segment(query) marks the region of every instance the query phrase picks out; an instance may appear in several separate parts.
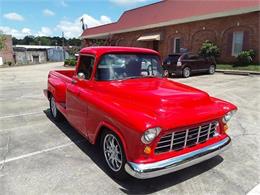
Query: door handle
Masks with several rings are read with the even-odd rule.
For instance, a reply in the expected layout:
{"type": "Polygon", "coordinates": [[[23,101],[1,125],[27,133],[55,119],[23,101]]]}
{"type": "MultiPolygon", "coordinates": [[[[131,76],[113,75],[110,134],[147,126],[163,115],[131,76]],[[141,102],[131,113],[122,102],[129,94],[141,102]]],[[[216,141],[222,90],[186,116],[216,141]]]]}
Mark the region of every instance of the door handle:
{"type": "Polygon", "coordinates": [[[77,82],[77,80],[73,79],[72,79],[71,83],[74,84],[78,83],[77,82]]]}

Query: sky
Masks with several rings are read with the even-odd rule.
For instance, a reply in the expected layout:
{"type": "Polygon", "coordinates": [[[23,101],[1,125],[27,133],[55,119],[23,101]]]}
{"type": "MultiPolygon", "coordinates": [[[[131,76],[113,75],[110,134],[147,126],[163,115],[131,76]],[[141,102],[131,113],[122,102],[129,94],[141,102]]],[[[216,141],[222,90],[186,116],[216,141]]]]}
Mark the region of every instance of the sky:
{"type": "Polygon", "coordinates": [[[100,25],[117,21],[123,12],[130,9],[160,1],[158,0],[0,0],[0,31],[6,34],[10,34],[18,39],[28,35],[39,36],[61,36],[63,31],[66,38],[71,38],[75,37],[78,38],[82,32],[82,27],[80,20],[82,17],[89,28],[100,25]]]}

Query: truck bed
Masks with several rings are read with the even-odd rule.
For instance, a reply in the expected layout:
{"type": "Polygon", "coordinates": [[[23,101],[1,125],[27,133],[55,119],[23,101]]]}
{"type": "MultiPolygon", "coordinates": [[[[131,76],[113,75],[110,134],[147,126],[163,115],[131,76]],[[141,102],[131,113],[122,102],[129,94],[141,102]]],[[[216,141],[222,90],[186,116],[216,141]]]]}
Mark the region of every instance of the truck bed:
{"type": "Polygon", "coordinates": [[[61,105],[65,105],[66,99],[66,92],[67,84],[70,83],[71,83],[73,75],[74,75],[75,71],[76,70],[55,70],[50,72],[48,76],[48,90],[54,97],[57,103],[61,105]]]}
{"type": "Polygon", "coordinates": [[[72,78],[75,72],[75,70],[53,70],[55,71],[50,71],[49,76],[49,77],[52,76],[57,77],[65,81],[67,81],[71,82],[71,78],[72,78]]]}

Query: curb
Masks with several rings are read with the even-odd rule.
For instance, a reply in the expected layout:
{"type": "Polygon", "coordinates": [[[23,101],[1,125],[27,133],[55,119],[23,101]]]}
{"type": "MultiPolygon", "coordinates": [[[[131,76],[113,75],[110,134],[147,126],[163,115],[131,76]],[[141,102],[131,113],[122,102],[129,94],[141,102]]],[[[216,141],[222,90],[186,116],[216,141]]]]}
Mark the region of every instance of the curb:
{"type": "Polygon", "coordinates": [[[260,75],[260,72],[255,71],[251,71],[235,70],[228,70],[220,69],[216,69],[216,72],[219,72],[225,74],[240,75],[248,76],[253,75],[260,75]]]}

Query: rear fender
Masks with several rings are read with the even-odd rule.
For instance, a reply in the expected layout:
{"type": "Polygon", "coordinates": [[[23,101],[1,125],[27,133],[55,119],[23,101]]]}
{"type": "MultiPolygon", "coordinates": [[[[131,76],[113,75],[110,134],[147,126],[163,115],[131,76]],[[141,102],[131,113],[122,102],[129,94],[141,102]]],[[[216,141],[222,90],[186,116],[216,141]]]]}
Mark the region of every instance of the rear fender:
{"type": "Polygon", "coordinates": [[[49,83],[48,87],[48,91],[52,94],[57,102],[65,102],[66,94],[66,84],[62,81],[60,79],[54,78],[49,78],[48,83],[49,83]]]}

